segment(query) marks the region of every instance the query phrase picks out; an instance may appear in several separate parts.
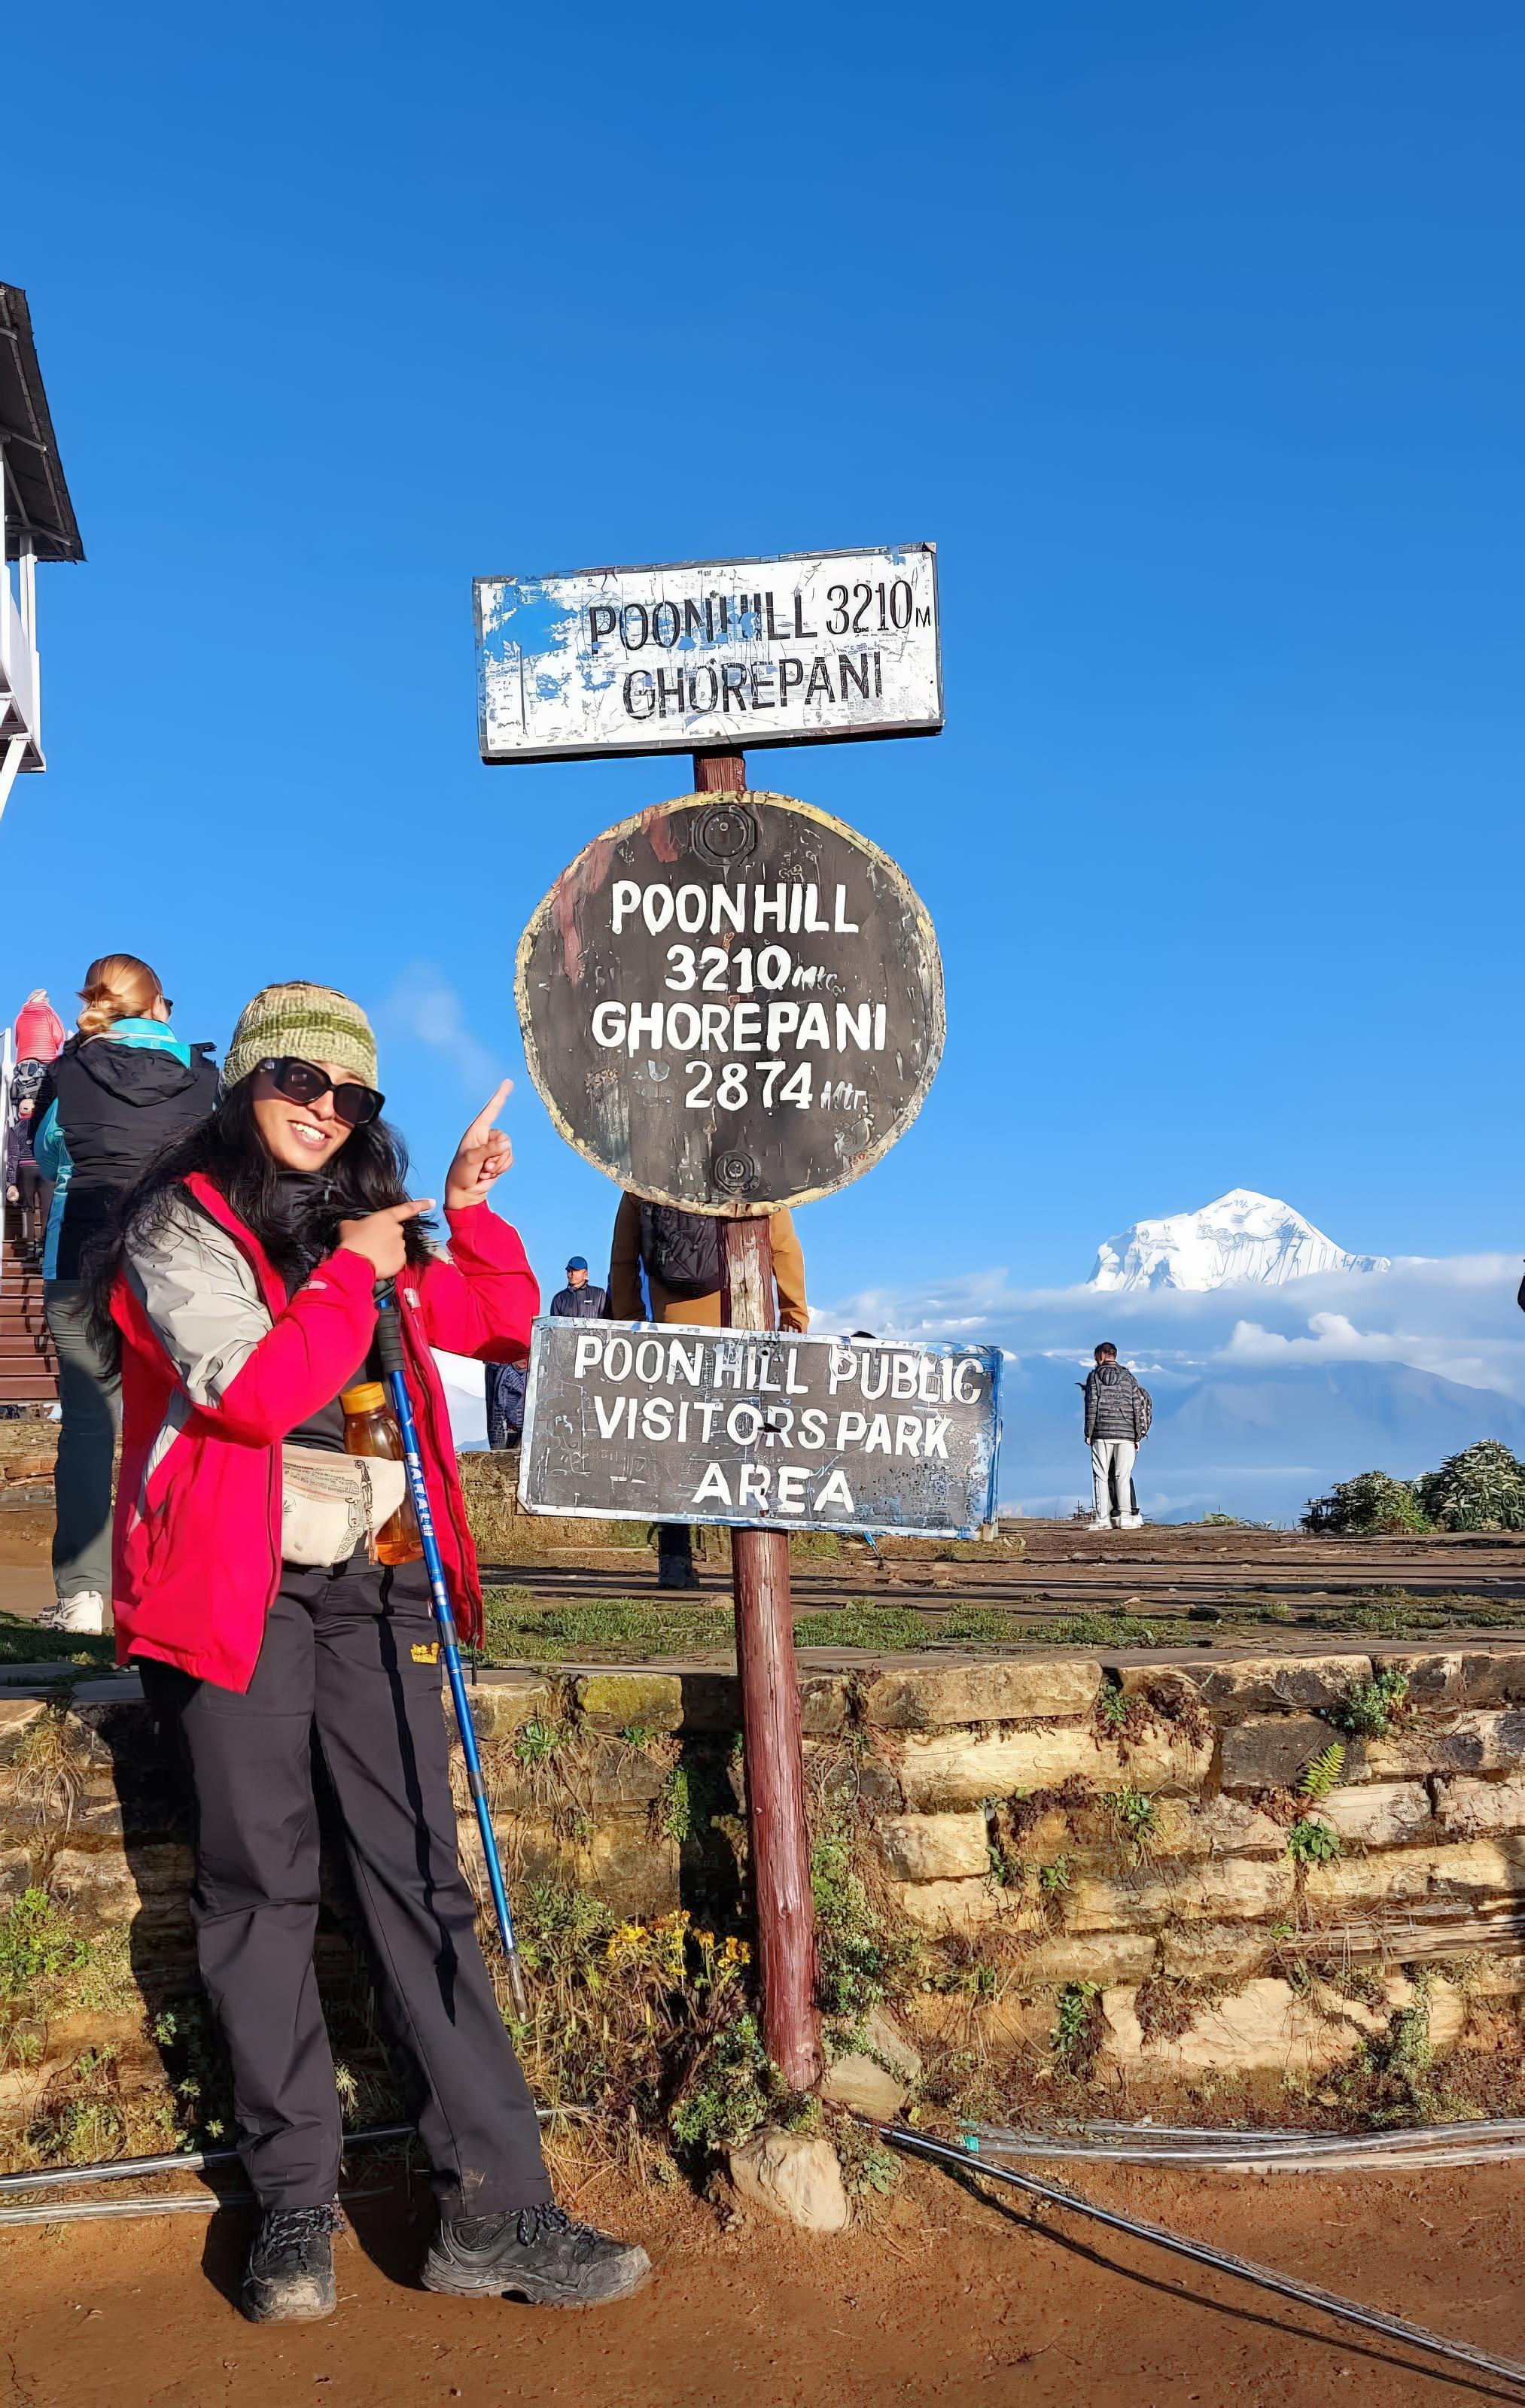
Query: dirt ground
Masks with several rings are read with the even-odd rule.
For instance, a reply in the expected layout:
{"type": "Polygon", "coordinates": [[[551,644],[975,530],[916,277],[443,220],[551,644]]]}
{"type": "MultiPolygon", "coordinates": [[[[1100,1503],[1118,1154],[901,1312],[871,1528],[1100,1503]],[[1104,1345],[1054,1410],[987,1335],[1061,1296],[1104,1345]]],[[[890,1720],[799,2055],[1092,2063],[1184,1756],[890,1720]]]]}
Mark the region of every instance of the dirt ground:
{"type": "MultiPolygon", "coordinates": [[[[0,2402],[7,2408],[279,2408],[319,2400],[381,2408],[459,2400],[473,2408],[525,2398],[580,2408],[700,2408],[724,2401],[756,2408],[982,2400],[1041,2408],[1228,2408],[1230,2402],[1395,2408],[1454,2398],[1525,2399],[1508,2386],[1446,2367],[1079,2221],[975,2199],[932,2169],[915,2168],[869,2228],[832,2240],[796,2234],[751,2214],[730,2229],[691,2199],[631,2193],[616,2173],[595,2177],[578,2211],[641,2236],[657,2264],[655,2283],[628,2304],[583,2315],[434,2298],[410,2286],[428,2212],[396,2194],[353,2207],[354,2234],[338,2243],[341,2307],[319,2328],[251,2328],[230,2303],[249,2224],[242,2214],[0,2233],[0,2402]]],[[[1525,2221],[1518,2172],[1491,2168],[1403,2176],[1230,2178],[1129,2170],[1086,2174],[1090,2195],[1503,2355],[1525,2358],[1525,2293],[1518,2275],[1525,2221]]]]}

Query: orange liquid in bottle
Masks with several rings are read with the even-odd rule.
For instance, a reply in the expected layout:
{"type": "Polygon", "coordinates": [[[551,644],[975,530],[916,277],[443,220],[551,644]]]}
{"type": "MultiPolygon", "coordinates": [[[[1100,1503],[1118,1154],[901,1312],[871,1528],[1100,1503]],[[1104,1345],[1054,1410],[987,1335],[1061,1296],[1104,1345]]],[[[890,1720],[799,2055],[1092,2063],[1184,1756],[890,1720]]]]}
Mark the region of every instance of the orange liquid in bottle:
{"type": "MultiPolygon", "coordinates": [[[[345,1417],[345,1449],[348,1454],[401,1462],[404,1458],[400,1432],[387,1402],[383,1383],[365,1382],[341,1394],[340,1402],[345,1417]]],[[[410,1496],[405,1491],[401,1505],[378,1532],[371,1551],[381,1565],[392,1566],[423,1559],[424,1551],[410,1496]]]]}

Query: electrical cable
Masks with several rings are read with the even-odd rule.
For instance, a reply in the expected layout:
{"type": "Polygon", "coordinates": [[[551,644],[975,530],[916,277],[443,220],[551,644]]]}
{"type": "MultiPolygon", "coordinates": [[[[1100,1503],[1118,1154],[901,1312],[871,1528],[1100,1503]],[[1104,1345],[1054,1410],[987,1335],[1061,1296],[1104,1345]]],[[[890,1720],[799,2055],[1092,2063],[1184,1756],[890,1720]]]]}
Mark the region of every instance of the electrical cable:
{"type": "MultiPolygon", "coordinates": [[[[1296,2143],[1347,2140],[1353,2144],[1378,2145],[1396,2140],[1431,2136],[1451,2139],[1482,2133],[1509,2140],[1525,2137],[1525,2118],[1475,2118],[1415,2128],[1391,2128],[1345,2136],[1311,2128],[1273,2127],[1247,2128],[1234,2138],[1296,2143]]],[[[1228,2128],[1189,2127],[1155,2122],[1086,2119],[1072,2124],[1076,2135],[1139,2136],[1189,2142],[1230,2136],[1228,2128]]]]}
{"type": "MultiPolygon", "coordinates": [[[[170,2214],[213,2214],[223,2208],[241,2209],[256,2207],[258,2203],[252,2192],[244,2192],[173,2199],[153,2197],[109,2201],[66,2201],[39,2206],[0,2208],[0,2229],[35,2224],[138,2217],[170,2214]]],[[[382,2188],[338,2193],[339,2203],[346,2205],[388,2196],[382,2188]]]]}
{"type": "MultiPolygon", "coordinates": [[[[204,2151],[191,2151],[109,2160],[79,2167],[53,2167],[0,2176],[0,2198],[47,2188],[60,2188],[180,2172],[198,2172],[212,2165],[233,2163],[239,2153],[232,2147],[204,2151]]],[[[342,2138],[343,2150],[413,2138],[416,2127],[407,2124],[347,2133],[342,2138]]],[[[591,2106],[566,2105],[536,2110],[538,2121],[547,2123],[562,2118],[592,2119],[602,2112],[591,2106]]]]}
{"type": "Polygon", "coordinates": [[[1493,2123],[1477,2122],[1352,2134],[1319,2131],[1245,2131],[1131,2125],[1081,2125],[1071,2134],[972,2123],[965,2128],[985,2149],[1018,2158],[1063,2159],[1163,2166],[1173,2164],[1259,2172],[1400,2171],[1507,2161],[1525,2155],[1525,2124],[1508,2118],[1493,2123]]]}
{"type": "Polygon", "coordinates": [[[1114,2230],[1152,2243],[1203,2266],[1239,2276],[1254,2285],[1430,2354],[1439,2356],[1525,2387],[1525,2365],[1493,2356],[1379,2311],[1374,2310],[1145,2221],[1101,2206],[1063,2186],[989,2162],[977,2155],[901,2127],[864,2118],[885,2140],[901,2150],[1018,2189],[1035,2199],[1078,2214],[1114,2230]]]}

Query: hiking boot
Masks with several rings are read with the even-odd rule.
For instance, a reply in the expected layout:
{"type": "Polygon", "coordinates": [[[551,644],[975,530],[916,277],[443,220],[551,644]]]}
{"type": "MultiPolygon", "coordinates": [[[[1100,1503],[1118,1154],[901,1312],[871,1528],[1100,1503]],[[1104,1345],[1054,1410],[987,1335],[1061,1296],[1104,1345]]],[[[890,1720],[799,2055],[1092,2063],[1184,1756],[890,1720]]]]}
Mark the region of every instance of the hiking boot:
{"type": "Polygon", "coordinates": [[[572,2307],[603,2304],[629,2295],[646,2283],[652,2270],[646,2252],[569,2218],[561,2208],[547,2204],[487,2217],[442,2219],[425,2259],[421,2277],[424,2289],[455,2295],[515,2297],[536,2304],[572,2307]]]}
{"type": "Polygon", "coordinates": [[[105,1624],[105,1599],[98,1592],[80,1592],[72,1597],[56,1598],[54,1604],[37,1616],[37,1628],[46,1630],[81,1635],[103,1635],[105,1624]]]}
{"type": "Polygon", "coordinates": [[[664,1590],[698,1590],[700,1584],[692,1562],[682,1558],[670,1558],[658,1562],[657,1588],[664,1590]]]}
{"type": "Polygon", "coordinates": [[[344,2218],[337,2204],[295,2210],[274,2210],[265,2213],[247,2262],[239,2301],[242,2312],[250,2321],[316,2321],[334,2314],[337,2303],[337,2286],[332,2259],[332,2234],[344,2229],[344,2218]]]}

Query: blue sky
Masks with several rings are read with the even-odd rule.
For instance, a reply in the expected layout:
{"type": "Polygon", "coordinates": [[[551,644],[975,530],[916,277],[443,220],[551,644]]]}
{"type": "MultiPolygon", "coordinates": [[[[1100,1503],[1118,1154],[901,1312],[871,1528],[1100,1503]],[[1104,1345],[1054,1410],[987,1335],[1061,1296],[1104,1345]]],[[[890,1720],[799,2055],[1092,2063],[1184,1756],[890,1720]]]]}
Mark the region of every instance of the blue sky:
{"type": "MultiPolygon", "coordinates": [[[[8,985],[70,992],[93,952],[124,945],[160,966],[187,1036],[225,1039],[239,1003],[269,978],[325,978],[361,996],[385,1025],[384,1081],[429,1189],[486,1075],[520,1068],[511,987],[514,941],[551,879],[598,828],[687,784],[681,761],[483,769],[475,756],[471,575],[935,538],[941,548],[948,727],[942,738],[758,755],[758,779],[841,814],[897,854],[934,913],[948,968],[948,1054],[919,1125],[866,1181],[801,1216],[813,1287],[822,1297],[1004,1274],[1021,1291],[1084,1280],[1103,1234],[1244,1184],[1287,1197],[1345,1246],[1398,1255],[1517,1252],[1523,1214],[1518,1039],[1521,90],[1525,21],[1507,0],[1047,6],[678,15],[326,5],[214,11],[151,4],[34,13],[12,32],[7,72],[39,100],[15,125],[1,276],[26,286],[89,565],[40,573],[49,774],[19,782],[3,824],[8,985]]],[[[614,1192],[560,1144],[521,1076],[511,1207],[543,1273],[606,1244],[614,1192]]]]}

